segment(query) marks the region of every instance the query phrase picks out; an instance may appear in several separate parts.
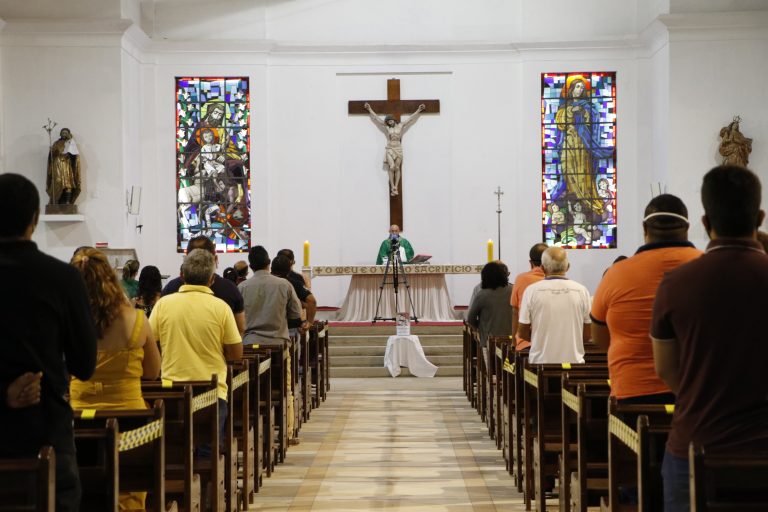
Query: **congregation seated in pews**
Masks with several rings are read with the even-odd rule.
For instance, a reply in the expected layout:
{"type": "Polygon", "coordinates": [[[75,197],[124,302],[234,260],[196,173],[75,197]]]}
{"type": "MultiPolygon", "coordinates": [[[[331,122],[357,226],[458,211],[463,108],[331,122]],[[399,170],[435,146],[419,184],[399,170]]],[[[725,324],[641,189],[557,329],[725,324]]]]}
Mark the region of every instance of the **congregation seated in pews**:
{"type": "Polygon", "coordinates": [[[704,226],[712,239],[705,254],[688,241],[688,210],[680,199],[667,193],[653,198],[646,208],[643,220],[645,242],[632,257],[616,262],[604,274],[593,299],[573,282],[564,287],[567,258],[561,248],[544,250],[540,271],[521,274],[525,290],[512,292],[514,336],[488,336],[488,357],[483,355],[484,340],[475,325],[465,322],[463,390],[505,458],[511,487],[523,493],[526,509],[545,510],[555,504],[560,511],[768,510],[768,383],[762,377],[768,341],[757,323],[766,300],[743,291],[768,288],[768,258],[754,238],[764,215],[759,209],[760,185],[754,173],[740,167],[720,166],[703,177],[704,226]]]}
{"type": "MultiPolygon", "coordinates": [[[[68,265],[40,253],[30,240],[39,212],[39,195],[29,180],[15,174],[0,175],[0,197],[15,206],[16,221],[5,226],[16,231],[0,234],[6,257],[2,263],[11,285],[19,290],[17,306],[2,310],[8,337],[23,350],[6,354],[0,388],[0,510],[74,511],[150,510],[154,511],[197,510],[232,511],[247,509],[278,464],[285,461],[290,438],[296,438],[311,409],[321,406],[329,389],[328,328],[325,322],[305,322],[278,346],[242,345],[247,318],[240,293],[229,280],[222,286],[214,272],[216,263],[213,243],[203,236],[193,240],[184,261],[179,286],[160,297],[156,282],[148,304],[133,305],[103,253],[91,247],[79,247],[68,265]],[[13,280],[26,274],[24,285],[13,280]],[[34,276],[23,270],[29,266],[35,269],[34,276]]],[[[279,326],[288,322],[284,308],[282,318],[272,320],[279,326]]],[[[135,276],[137,268],[130,266],[128,278],[135,276]]]]}

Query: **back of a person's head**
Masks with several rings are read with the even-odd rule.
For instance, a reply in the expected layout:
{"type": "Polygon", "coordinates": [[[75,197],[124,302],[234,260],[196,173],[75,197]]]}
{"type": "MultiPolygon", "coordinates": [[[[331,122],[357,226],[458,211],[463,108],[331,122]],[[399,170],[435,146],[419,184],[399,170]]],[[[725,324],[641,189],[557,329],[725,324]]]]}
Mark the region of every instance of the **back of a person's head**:
{"type": "Polygon", "coordinates": [[[127,281],[135,277],[138,272],[140,265],[139,261],[130,259],[124,263],[122,271],[122,276],[123,280],[127,281]]]}
{"type": "Polygon", "coordinates": [[[138,295],[143,296],[146,294],[154,294],[160,292],[162,288],[162,277],[160,271],[156,266],[149,265],[142,268],[139,277],[139,284],[138,295]]]}
{"type": "Polygon", "coordinates": [[[494,289],[506,286],[509,282],[509,274],[508,267],[503,262],[496,260],[486,264],[481,271],[481,289],[494,289]]]}
{"type": "Polygon", "coordinates": [[[236,277],[242,278],[246,278],[248,274],[248,262],[240,260],[234,264],[233,269],[236,273],[236,277]]]}
{"type": "Polygon", "coordinates": [[[759,225],[760,218],[761,184],[757,176],[749,170],[740,166],[724,165],[713,168],[704,177],[701,192],[702,203],[709,226],[719,237],[744,237],[752,235],[759,225]]]}
{"type": "Polygon", "coordinates": [[[209,238],[203,235],[192,237],[188,243],[187,248],[188,255],[192,250],[197,249],[203,249],[209,252],[214,255],[216,254],[216,247],[213,241],[209,238]]]}
{"type": "Polygon", "coordinates": [[[110,265],[105,253],[93,248],[87,248],[77,251],[70,262],[82,275],[88,295],[92,316],[96,327],[98,338],[102,335],[119,313],[121,306],[126,303],[127,299],[114,270],[110,265]]]}
{"type": "Polygon", "coordinates": [[[561,247],[550,247],[542,254],[542,268],[546,274],[562,274],[568,271],[569,265],[567,257],[567,252],[561,247]]]}
{"type": "Polygon", "coordinates": [[[687,207],[681,199],[674,195],[670,194],[662,194],[653,198],[645,208],[643,224],[648,233],[655,238],[662,239],[672,239],[687,238],[687,230],[689,226],[687,207]]]}
{"type": "Polygon", "coordinates": [[[278,255],[272,260],[271,265],[271,273],[277,276],[284,277],[288,276],[291,266],[291,260],[287,257],[283,255],[278,255]]]}
{"type": "Polygon", "coordinates": [[[223,274],[222,274],[224,278],[234,283],[237,283],[238,274],[236,270],[232,267],[228,267],[224,269],[223,274]]]}
{"type": "Polygon", "coordinates": [[[544,243],[538,243],[533,245],[529,251],[529,260],[533,265],[537,266],[541,266],[541,260],[543,252],[549,247],[544,243]]]}
{"type": "Polygon", "coordinates": [[[192,285],[197,285],[208,286],[215,269],[215,260],[213,254],[204,249],[194,249],[186,256],[182,265],[182,274],[185,284],[192,285]]]}
{"type": "Polygon", "coordinates": [[[255,271],[260,270],[266,269],[270,264],[270,260],[267,250],[262,246],[253,246],[249,252],[248,259],[251,269],[255,271]]]}
{"type": "Polygon", "coordinates": [[[291,262],[295,261],[295,257],[294,252],[290,249],[280,249],[282,250],[278,251],[277,256],[284,256],[288,258],[291,262]]]}
{"type": "Polygon", "coordinates": [[[25,177],[18,174],[8,173],[0,175],[0,201],[6,212],[6,216],[0,224],[0,238],[18,238],[23,236],[39,211],[40,203],[39,193],[33,183],[25,177]]]}

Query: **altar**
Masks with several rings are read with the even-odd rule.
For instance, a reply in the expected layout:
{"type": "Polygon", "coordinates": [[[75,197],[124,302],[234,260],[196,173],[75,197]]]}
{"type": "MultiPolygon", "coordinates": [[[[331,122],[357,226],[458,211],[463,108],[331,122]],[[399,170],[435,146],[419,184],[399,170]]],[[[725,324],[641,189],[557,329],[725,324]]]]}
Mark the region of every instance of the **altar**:
{"type": "MultiPolygon", "coordinates": [[[[446,274],[479,274],[484,265],[443,265],[415,264],[404,266],[416,315],[420,321],[455,321],[461,318],[454,310],[445,279],[446,274]]],[[[310,278],[351,275],[351,280],[345,299],[333,320],[344,322],[370,322],[374,317],[386,266],[380,265],[368,266],[328,266],[304,267],[303,272],[310,278]]],[[[394,318],[396,313],[394,292],[390,272],[383,290],[378,316],[386,318],[394,318]]],[[[398,288],[400,310],[410,311],[405,284],[401,279],[398,288]]]]}

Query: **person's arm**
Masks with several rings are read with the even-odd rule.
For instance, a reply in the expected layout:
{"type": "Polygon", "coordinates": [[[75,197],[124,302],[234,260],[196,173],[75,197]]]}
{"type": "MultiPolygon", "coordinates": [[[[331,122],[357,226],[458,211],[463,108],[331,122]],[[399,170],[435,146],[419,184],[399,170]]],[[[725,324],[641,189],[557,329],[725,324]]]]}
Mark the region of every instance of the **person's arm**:
{"type": "Polygon", "coordinates": [[[376,261],[376,265],[383,265],[383,258],[388,256],[389,248],[389,240],[387,239],[382,242],[378,253],[376,261]]]}
{"type": "Polygon", "coordinates": [[[582,341],[585,343],[589,341],[591,337],[591,325],[590,323],[586,323],[584,324],[583,325],[583,334],[582,341]]]}
{"type": "Polygon", "coordinates": [[[244,311],[242,311],[238,313],[234,313],[234,317],[236,324],[238,330],[241,336],[244,334],[245,328],[245,316],[244,311]]]}
{"type": "Polygon", "coordinates": [[[598,322],[593,320],[591,324],[591,336],[594,343],[602,350],[608,350],[610,343],[610,332],[607,325],[598,322]]]}
{"type": "Polygon", "coordinates": [[[677,394],[680,382],[680,349],[679,342],[675,339],[663,339],[652,338],[652,342],[655,370],[658,375],[667,385],[674,394],[677,394]]]}
{"type": "Polygon", "coordinates": [[[523,323],[518,323],[517,334],[521,339],[526,340],[531,340],[532,328],[531,324],[523,323]]]}
{"type": "Polygon", "coordinates": [[[368,112],[370,117],[373,121],[375,123],[381,127],[386,127],[386,123],[375,113],[369,103],[364,103],[364,107],[368,112]]]}
{"type": "Polygon", "coordinates": [[[467,315],[467,321],[470,326],[475,327],[479,326],[479,318],[482,307],[480,303],[481,302],[480,291],[472,298],[472,302],[470,304],[467,315]]]}
{"type": "Polygon", "coordinates": [[[421,104],[414,113],[410,116],[408,120],[403,123],[402,131],[404,131],[410,127],[419,118],[421,114],[426,108],[425,104],[421,104]]]}
{"type": "Polygon", "coordinates": [[[315,298],[313,294],[311,294],[306,297],[305,303],[306,307],[306,321],[309,325],[309,326],[313,325],[316,314],[317,303],[315,298]]]}
{"type": "Polygon", "coordinates": [[[406,261],[410,261],[414,256],[414,250],[410,243],[405,239],[401,239],[401,242],[404,242],[403,245],[405,249],[406,257],[406,261]]]}
{"type": "Polygon", "coordinates": [[[240,343],[230,344],[224,344],[224,354],[226,361],[231,362],[235,362],[241,360],[243,355],[243,345],[241,341],[240,343]]]}
{"type": "Polygon", "coordinates": [[[145,322],[142,328],[142,338],[144,339],[143,348],[143,358],[142,362],[143,372],[142,378],[150,380],[155,380],[160,377],[161,365],[161,358],[157,342],[149,323],[145,322]]]}
{"type": "Polygon", "coordinates": [[[235,362],[242,359],[243,351],[242,337],[237,327],[234,316],[231,312],[231,310],[228,306],[222,314],[223,318],[223,333],[222,338],[223,354],[227,362],[235,362]]]}
{"type": "Polygon", "coordinates": [[[519,323],[519,310],[518,308],[513,306],[512,309],[512,332],[514,336],[518,331],[519,323]]]}
{"type": "Polygon", "coordinates": [[[287,319],[301,319],[301,313],[302,311],[301,304],[295,291],[292,285],[286,282],[289,297],[287,303],[287,319]]]}

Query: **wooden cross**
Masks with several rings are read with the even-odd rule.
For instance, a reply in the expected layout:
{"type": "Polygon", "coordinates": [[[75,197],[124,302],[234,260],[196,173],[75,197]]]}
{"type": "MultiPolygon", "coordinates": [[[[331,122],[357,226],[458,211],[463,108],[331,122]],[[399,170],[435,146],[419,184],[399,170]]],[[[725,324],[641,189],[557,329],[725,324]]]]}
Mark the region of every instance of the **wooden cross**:
{"type": "MultiPolygon", "coordinates": [[[[422,103],[426,106],[424,113],[440,113],[440,100],[400,100],[400,79],[387,79],[387,100],[348,101],[348,114],[363,114],[368,115],[368,111],[364,108],[365,103],[369,103],[371,107],[378,115],[390,115],[400,122],[402,114],[413,114],[422,103]]],[[[387,189],[390,200],[390,224],[396,224],[404,231],[402,203],[403,192],[402,188],[403,178],[402,173],[398,189],[398,196],[389,195],[389,186],[387,189]]]]}

